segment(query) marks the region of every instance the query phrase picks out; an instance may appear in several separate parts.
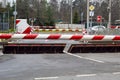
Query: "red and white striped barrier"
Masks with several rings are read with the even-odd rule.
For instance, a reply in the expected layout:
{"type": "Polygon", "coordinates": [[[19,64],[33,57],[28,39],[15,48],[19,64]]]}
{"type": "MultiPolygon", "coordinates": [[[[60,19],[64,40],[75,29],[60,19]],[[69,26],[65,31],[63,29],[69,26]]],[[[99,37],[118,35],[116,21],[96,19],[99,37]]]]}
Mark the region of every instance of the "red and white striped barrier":
{"type": "Polygon", "coordinates": [[[59,39],[64,40],[78,40],[85,41],[83,40],[92,41],[90,40],[95,41],[120,41],[120,35],[87,35],[73,34],[0,34],[0,39],[48,39],[61,40],[59,39]]]}
{"type": "MultiPolygon", "coordinates": [[[[86,34],[87,33],[85,29],[39,29],[39,26],[35,26],[37,27],[33,26],[33,28],[27,23],[27,19],[16,19],[16,32],[20,34],[30,34],[30,33],[35,31],[38,32],[48,32],[46,31],[55,32],[83,32],[81,33],[86,34]]],[[[51,25],[51,27],[52,27],[52,26],[51,25]]],[[[45,28],[45,27],[44,26],[44,28],[45,28]]]]}
{"type": "Polygon", "coordinates": [[[82,32],[82,29],[34,29],[34,31],[43,32],[48,32],[46,31],[55,32],[82,32]]]}
{"type": "Polygon", "coordinates": [[[22,34],[22,33],[25,34],[29,34],[31,32],[31,28],[29,24],[27,23],[27,19],[16,19],[16,32],[22,34]]]}

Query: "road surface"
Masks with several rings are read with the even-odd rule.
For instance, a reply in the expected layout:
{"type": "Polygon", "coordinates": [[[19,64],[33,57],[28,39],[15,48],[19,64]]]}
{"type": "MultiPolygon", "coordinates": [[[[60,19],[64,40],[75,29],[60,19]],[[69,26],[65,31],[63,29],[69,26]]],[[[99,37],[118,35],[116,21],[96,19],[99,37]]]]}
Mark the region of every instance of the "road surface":
{"type": "Polygon", "coordinates": [[[6,54],[2,56],[0,56],[0,80],[119,80],[120,78],[120,53],[93,53],[95,54],[90,53],[86,53],[82,54],[79,53],[77,54],[72,55],[68,54],[6,54]]]}

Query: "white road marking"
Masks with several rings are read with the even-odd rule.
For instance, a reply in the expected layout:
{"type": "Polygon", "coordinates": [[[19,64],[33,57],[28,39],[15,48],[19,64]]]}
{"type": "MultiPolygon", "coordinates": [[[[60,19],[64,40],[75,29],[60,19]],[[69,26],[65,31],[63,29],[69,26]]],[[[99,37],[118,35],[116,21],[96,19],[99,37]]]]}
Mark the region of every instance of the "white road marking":
{"type": "Polygon", "coordinates": [[[5,70],[0,70],[0,72],[12,71],[14,69],[7,69],[5,70]]]}
{"type": "Polygon", "coordinates": [[[101,63],[105,63],[102,61],[90,58],[83,58],[86,59],[97,62],[101,63]]]}
{"type": "Polygon", "coordinates": [[[70,53],[69,53],[65,51],[62,51],[65,53],[69,55],[74,56],[80,58],[82,58],[88,60],[95,61],[93,62],[105,63],[105,62],[98,60],[90,58],[84,57],[70,53]]]}
{"type": "MultiPolygon", "coordinates": [[[[52,80],[50,79],[54,80],[55,78],[55,80],[59,78],[61,78],[57,76],[55,77],[46,77],[34,78],[34,80],[52,80]]],[[[82,74],[78,75],[73,76],[75,77],[93,77],[98,75],[96,74],[82,74]]],[[[116,75],[119,75],[120,73],[120,72],[114,72],[110,74],[116,75]]],[[[65,76],[60,76],[63,77],[65,76]]],[[[103,73],[102,72],[102,74],[103,74],[103,73]]]]}
{"type": "Polygon", "coordinates": [[[66,52],[66,54],[74,56],[79,58],[83,58],[84,57],[73,54],[69,53],[64,51],[65,54],[66,52]]]}
{"type": "Polygon", "coordinates": [[[87,77],[96,76],[96,74],[84,74],[80,75],[76,75],[76,77],[87,77]]]}
{"type": "Polygon", "coordinates": [[[120,75],[120,72],[115,72],[111,74],[117,75],[120,75]]]}
{"type": "Polygon", "coordinates": [[[34,80],[47,80],[54,79],[58,79],[60,77],[41,77],[39,78],[34,78],[34,80]]]}

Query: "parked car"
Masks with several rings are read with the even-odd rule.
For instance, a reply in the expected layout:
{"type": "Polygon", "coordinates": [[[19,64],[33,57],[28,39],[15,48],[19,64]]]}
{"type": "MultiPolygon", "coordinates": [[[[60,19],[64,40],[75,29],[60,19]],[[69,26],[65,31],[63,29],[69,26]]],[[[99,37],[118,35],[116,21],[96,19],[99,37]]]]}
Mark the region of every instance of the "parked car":
{"type": "Polygon", "coordinates": [[[97,26],[93,26],[92,29],[91,27],[89,32],[92,34],[99,33],[100,33],[104,31],[105,31],[106,27],[102,25],[95,25],[97,26]]]}

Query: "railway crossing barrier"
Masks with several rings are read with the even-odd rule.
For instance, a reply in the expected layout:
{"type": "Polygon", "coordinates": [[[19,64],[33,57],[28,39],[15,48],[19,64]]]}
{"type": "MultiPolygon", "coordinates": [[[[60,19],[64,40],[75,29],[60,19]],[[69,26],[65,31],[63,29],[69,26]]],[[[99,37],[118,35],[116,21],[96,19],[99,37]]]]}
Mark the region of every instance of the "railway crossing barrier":
{"type": "Polygon", "coordinates": [[[73,40],[88,41],[120,41],[120,35],[88,35],[74,34],[0,34],[0,39],[46,39],[61,40],[73,40]]]}

